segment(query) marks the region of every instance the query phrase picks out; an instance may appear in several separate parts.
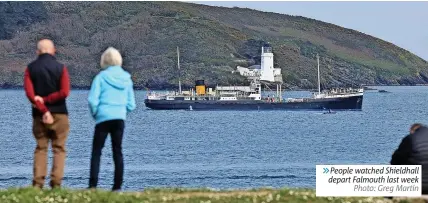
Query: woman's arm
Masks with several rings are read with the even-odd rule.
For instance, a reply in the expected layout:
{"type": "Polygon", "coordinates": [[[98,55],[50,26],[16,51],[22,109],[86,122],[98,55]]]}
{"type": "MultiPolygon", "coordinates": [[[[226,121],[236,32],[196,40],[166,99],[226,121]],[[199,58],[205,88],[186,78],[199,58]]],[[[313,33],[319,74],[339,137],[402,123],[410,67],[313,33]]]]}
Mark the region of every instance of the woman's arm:
{"type": "Polygon", "coordinates": [[[131,82],[131,85],[128,89],[127,106],[127,112],[129,112],[133,111],[136,107],[135,97],[134,92],[133,85],[131,82]]]}
{"type": "Polygon", "coordinates": [[[98,106],[100,102],[101,85],[99,75],[97,75],[94,79],[92,83],[88,98],[88,101],[91,114],[94,118],[96,116],[98,108],[98,106]]]}

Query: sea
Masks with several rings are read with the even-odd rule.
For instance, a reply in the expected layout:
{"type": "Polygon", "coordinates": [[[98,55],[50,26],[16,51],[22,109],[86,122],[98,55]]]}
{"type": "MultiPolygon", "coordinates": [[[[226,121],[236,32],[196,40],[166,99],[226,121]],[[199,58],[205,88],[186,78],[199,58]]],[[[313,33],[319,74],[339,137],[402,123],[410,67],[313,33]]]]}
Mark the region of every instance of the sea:
{"type": "MultiPolygon", "coordinates": [[[[375,91],[364,91],[363,111],[341,111],[334,114],[326,114],[310,111],[231,111],[147,110],[144,104],[145,91],[136,91],[137,110],[129,114],[126,124],[123,145],[125,168],[123,190],[140,191],[149,188],[163,188],[168,187],[225,189],[278,188],[290,187],[299,188],[315,188],[315,168],[317,164],[388,164],[392,154],[404,136],[408,134],[411,124],[416,123],[428,124],[428,86],[399,86],[389,87],[383,86],[374,88],[387,90],[388,94],[375,91]]],[[[0,90],[0,189],[31,186],[33,155],[36,144],[32,132],[31,108],[23,90],[0,90]]],[[[68,188],[85,189],[88,184],[91,148],[95,123],[89,113],[87,101],[88,90],[73,90],[67,101],[71,128],[67,142],[67,157],[63,186],[68,188]]],[[[111,141],[108,137],[102,155],[99,184],[100,188],[111,189],[113,182],[113,166],[111,141]]],[[[310,96],[310,92],[298,91],[286,91],[283,96],[288,97],[310,96]]],[[[49,164],[52,164],[52,153],[49,152],[49,164]]],[[[45,184],[48,186],[49,176],[45,184]]]]}

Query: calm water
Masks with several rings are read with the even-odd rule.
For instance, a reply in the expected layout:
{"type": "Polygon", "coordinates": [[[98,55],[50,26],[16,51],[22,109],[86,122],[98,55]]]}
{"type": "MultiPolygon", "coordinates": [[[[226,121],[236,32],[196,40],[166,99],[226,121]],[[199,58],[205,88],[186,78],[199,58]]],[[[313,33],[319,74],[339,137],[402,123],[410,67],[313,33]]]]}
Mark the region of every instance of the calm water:
{"type": "MultiPolygon", "coordinates": [[[[227,111],[202,112],[194,111],[160,111],[146,110],[143,101],[146,92],[136,92],[139,106],[136,111],[129,115],[126,125],[124,142],[125,168],[124,190],[137,190],[149,187],[205,187],[226,189],[231,188],[272,187],[315,187],[315,164],[385,164],[389,162],[391,154],[398,145],[412,123],[417,122],[428,123],[428,87],[381,87],[393,93],[366,92],[362,112],[340,112],[328,115],[314,112],[264,111],[227,111]]],[[[2,90],[0,96],[0,188],[31,185],[32,173],[32,161],[35,142],[31,130],[30,106],[22,90],[2,90]]],[[[64,186],[74,188],[87,188],[91,146],[94,123],[89,115],[86,101],[87,91],[73,91],[68,101],[71,128],[67,145],[68,153],[65,175],[64,186]]],[[[113,167],[110,141],[108,137],[103,153],[100,177],[100,187],[109,189],[112,183],[113,167]]],[[[300,92],[288,92],[285,97],[308,94],[300,92]]]]}

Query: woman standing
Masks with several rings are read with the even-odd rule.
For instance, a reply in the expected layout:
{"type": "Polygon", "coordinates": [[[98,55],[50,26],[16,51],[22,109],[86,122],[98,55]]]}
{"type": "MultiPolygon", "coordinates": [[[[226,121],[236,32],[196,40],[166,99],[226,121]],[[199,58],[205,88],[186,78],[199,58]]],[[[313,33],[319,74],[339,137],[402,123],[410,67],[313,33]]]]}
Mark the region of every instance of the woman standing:
{"type": "Polygon", "coordinates": [[[100,159],[107,135],[110,134],[112,143],[113,157],[115,167],[113,191],[120,190],[122,185],[123,179],[124,167],[122,151],[122,140],[125,126],[124,122],[128,113],[136,108],[132,81],[129,73],[122,69],[122,57],[118,50],[110,47],[102,54],[100,63],[102,70],[93,80],[88,98],[89,105],[91,114],[96,122],[92,150],[90,170],[89,188],[96,188],[98,183],[98,179],[100,164],[100,159]]]}

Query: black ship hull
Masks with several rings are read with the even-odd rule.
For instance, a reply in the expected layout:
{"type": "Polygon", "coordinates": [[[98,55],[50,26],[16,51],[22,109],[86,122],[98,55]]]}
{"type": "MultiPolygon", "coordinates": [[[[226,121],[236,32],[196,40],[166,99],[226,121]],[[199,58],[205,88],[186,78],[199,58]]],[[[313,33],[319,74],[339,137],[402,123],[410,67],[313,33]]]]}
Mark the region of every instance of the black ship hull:
{"type": "Polygon", "coordinates": [[[146,107],[155,110],[227,110],[330,110],[362,110],[363,95],[359,95],[357,96],[334,98],[308,99],[301,101],[285,102],[273,102],[257,100],[236,101],[206,100],[152,100],[146,99],[145,102],[146,107]]]}

